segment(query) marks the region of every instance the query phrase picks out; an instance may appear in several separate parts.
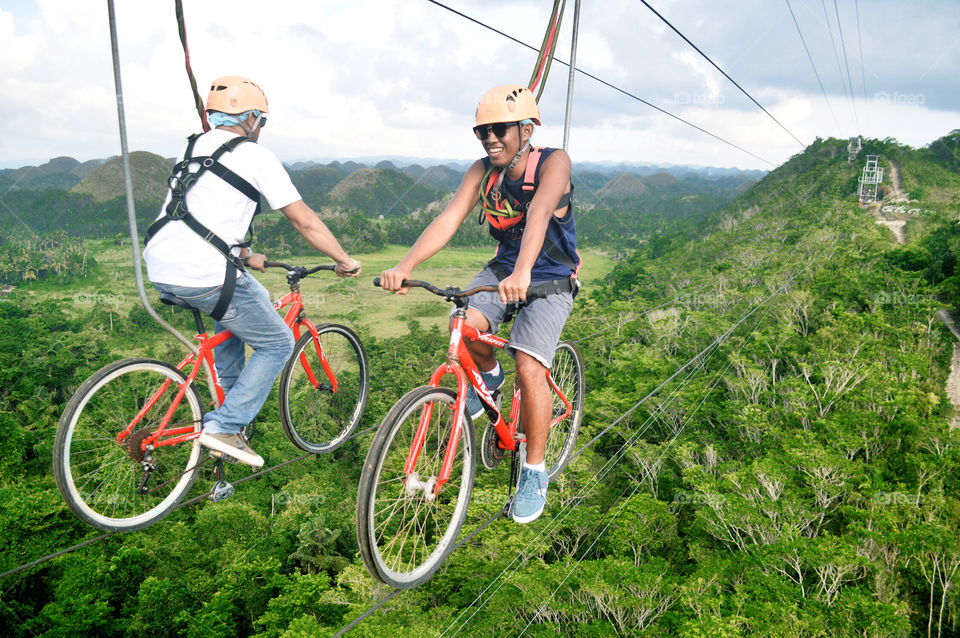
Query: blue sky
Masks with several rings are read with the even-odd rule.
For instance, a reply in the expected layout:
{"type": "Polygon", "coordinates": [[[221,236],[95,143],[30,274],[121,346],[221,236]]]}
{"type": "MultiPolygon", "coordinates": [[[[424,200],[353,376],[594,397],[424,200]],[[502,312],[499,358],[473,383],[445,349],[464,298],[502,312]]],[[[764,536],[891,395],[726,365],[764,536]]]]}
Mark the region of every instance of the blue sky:
{"type": "MultiPolygon", "coordinates": [[[[718,64],[785,126],[787,133],[636,0],[582,0],[577,66],[764,159],[737,150],[582,75],[576,77],[569,152],[575,161],[615,161],[771,168],[799,152],[816,137],[889,137],[919,147],[960,126],[960,85],[954,76],[960,65],[960,2],[899,3],[892,0],[781,0],[651,0],[651,4],[718,64]],[[809,61],[788,8],[792,8],[815,63],[809,61]]],[[[187,0],[185,8],[193,69],[202,88],[218,75],[241,73],[260,83],[269,96],[272,119],[261,140],[285,161],[382,156],[469,159],[481,154],[470,130],[476,99],[491,85],[528,81],[536,54],[424,0],[380,0],[211,3],[187,0]]],[[[0,169],[37,164],[62,154],[85,160],[118,154],[119,144],[106,3],[62,0],[12,1],[0,8],[0,161],[0,169]]],[[[172,2],[116,1],[129,148],[173,156],[199,124],[186,78],[172,2]]],[[[448,0],[448,5],[526,42],[539,46],[552,4],[546,0],[448,0]]],[[[537,144],[560,145],[568,69],[554,63],[541,104],[544,126],[535,134],[537,144]]],[[[571,0],[556,55],[565,61],[570,55],[571,0]]]]}

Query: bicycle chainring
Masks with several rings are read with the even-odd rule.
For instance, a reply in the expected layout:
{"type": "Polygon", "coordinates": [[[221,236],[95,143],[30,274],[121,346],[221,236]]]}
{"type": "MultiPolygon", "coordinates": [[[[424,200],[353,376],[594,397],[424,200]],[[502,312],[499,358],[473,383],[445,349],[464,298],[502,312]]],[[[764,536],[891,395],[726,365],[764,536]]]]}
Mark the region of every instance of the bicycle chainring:
{"type": "Polygon", "coordinates": [[[504,450],[499,447],[499,438],[492,424],[488,423],[485,427],[480,452],[481,462],[486,469],[491,470],[495,469],[500,462],[507,456],[508,451],[504,450]]]}

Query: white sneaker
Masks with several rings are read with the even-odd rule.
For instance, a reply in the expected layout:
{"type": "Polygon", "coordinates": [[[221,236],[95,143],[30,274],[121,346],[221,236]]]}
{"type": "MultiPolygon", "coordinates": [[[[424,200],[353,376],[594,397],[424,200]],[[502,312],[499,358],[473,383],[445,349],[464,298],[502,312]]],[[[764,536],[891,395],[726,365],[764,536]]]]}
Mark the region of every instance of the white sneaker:
{"type": "Polygon", "coordinates": [[[258,468],[264,466],[264,459],[251,449],[241,433],[228,434],[224,433],[208,433],[203,431],[198,439],[200,444],[208,448],[212,456],[226,460],[230,457],[239,462],[258,468]]]}

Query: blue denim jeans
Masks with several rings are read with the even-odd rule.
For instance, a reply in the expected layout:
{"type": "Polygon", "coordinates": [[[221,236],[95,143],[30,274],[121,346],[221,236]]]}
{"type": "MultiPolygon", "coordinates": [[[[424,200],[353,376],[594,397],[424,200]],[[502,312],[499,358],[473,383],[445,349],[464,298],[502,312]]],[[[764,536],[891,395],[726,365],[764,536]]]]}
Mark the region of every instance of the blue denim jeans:
{"type": "MultiPolygon", "coordinates": [[[[217,347],[214,354],[217,372],[227,396],[220,408],[204,415],[204,431],[211,433],[236,433],[252,421],[264,404],[276,379],[293,350],[294,342],[293,335],[273,306],[267,291],[250,273],[243,273],[237,280],[233,297],[222,319],[215,323],[215,331],[230,330],[236,337],[217,347]],[[249,361],[244,365],[244,344],[251,346],[254,352],[249,361]]],[[[195,288],[153,282],[154,287],[160,291],[175,295],[206,314],[213,311],[219,298],[221,286],[195,288]]]]}

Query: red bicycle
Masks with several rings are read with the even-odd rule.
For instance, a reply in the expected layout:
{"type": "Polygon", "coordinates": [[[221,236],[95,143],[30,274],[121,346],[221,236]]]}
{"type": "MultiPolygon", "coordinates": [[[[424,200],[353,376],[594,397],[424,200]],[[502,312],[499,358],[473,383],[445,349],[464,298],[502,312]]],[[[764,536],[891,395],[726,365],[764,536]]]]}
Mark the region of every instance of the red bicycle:
{"type": "MultiPolygon", "coordinates": [[[[510,491],[515,481],[524,436],[519,419],[520,390],[515,385],[507,419],[499,410],[499,393],[488,390],[463,339],[478,340],[503,350],[509,341],[490,333],[483,333],[465,324],[470,295],[482,292],[498,292],[495,286],[483,286],[464,291],[452,286],[443,290],[424,281],[404,281],[402,286],[423,288],[454,303],[447,360],[435,370],[427,385],[413,389],[396,402],[379,427],[366,456],[358,490],[357,533],[362,557],[369,572],[381,581],[399,589],[415,587],[431,577],[449,554],[464,522],[473,487],[477,452],[476,437],[472,420],[465,410],[467,387],[473,387],[490,418],[478,450],[484,467],[492,470],[508,453],[513,452],[510,491]],[[456,390],[439,385],[446,375],[455,376],[456,390]]],[[[545,374],[555,397],[545,460],[551,480],[561,471],[570,458],[583,416],[584,386],[583,360],[575,344],[562,340],[556,352],[552,368],[545,374]]],[[[528,299],[543,295],[538,290],[530,289],[528,299]]],[[[502,514],[508,514],[512,503],[509,497],[502,514]]]]}
{"type": "MultiPolygon", "coordinates": [[[[57,485],[69,508],[83,521],[109,531],[132,531],[152,524],[174,509],[190,489],[202,464],[198,439],[202,426],[203,405],[194,383],[202,367],[207,370],[217,405],[225,398],[214,364],[214,348],[234,336],[229,330],[208,337],[200,312],[173,296],[164,294],[160,301],[192,310],[196,324],[198,348],[175,366],[149,358],[129,358],[106,365],[84,382],[70,399],[61,418],[54,445],[54,473],[57,485]]],[[[333,451],[348,439],[361,420],[369,388],[368,360],[357,335],[346,326],[334,324],[316,325],[307,318],[298,282],[317,271],[335,269],[331,264],[309,268],[268,261],[266,266],[286,268],[290,291],[273,304],[278,311],[286,308],[284,320],[296,337],[295,347],[280,376],[279,397],[281,425],[291,442],[304,451],[319,454],[333,451]]],[[[217,479],[211,498],[218,500],[232,494],[232,487],[223,481],[222,466],[218,460],[217,479]]]]}

